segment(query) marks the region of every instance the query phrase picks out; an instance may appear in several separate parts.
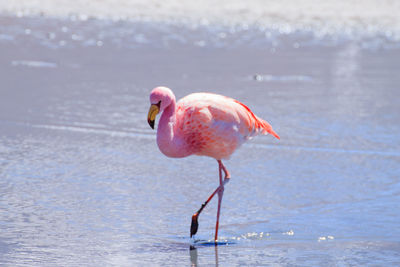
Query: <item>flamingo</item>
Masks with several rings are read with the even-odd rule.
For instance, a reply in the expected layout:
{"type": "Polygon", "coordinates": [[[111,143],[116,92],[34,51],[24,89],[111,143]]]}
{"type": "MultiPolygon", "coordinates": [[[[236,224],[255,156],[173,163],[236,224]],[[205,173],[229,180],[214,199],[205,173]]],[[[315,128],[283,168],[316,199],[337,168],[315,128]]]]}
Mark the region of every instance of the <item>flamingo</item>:
{"type": "Polygon", "coordinates": [[[150,94],[150,101],[151,105],[148,114],[148,122],[151,128],[154,129],[156,115],[162,112],[157,131],[157,143],[161,152],[168,157],[179,158],[195,155],[206,156],[216,159],[219,167],[219,185],[209,197],[201,206],[199,210],[193,214],[190,231],[190,238],[196,234],[199,226],[198,219],[199,215],[213,197],[218,193],[218,205],[214,240],[217,245],[220,213],[225,184],[230,181],[231,175],[222,162],[222,159],[227,159],[247,140],[257,135],[264,134],[270,134],[279,139],[281,139],[268,122],[258,117],[244,104],[232,98],[212,93],[195,93],[185,96],[176,103],[176,97],[170,88],[160,86],[153,89],[150,94]],[[224,178],[221,177],[224,172],[224,178]]]}

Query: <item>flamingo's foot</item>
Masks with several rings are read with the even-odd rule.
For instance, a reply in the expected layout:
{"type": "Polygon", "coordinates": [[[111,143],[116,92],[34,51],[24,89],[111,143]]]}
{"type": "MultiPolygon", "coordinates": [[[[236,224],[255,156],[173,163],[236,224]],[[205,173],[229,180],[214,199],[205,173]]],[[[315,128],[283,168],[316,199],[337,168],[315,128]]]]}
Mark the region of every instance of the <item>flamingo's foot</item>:
{"type": "Polygon", "coordinates": [[[192,217],[191,227],[190,232],[190,237],[191,237],[197,233],[199,225],[198,220],[198,213],[195,213],[192,217]]]}

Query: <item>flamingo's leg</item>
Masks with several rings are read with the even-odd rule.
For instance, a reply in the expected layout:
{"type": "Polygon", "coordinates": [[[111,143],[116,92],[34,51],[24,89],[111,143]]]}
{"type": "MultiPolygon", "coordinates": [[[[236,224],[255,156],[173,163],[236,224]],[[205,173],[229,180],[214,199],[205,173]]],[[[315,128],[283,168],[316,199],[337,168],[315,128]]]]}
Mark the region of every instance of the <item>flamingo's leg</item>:
{"type": "Polygon", "coordinates": [[[215,230],[215,235],[214,239],[216,243],[218,238],[219,221],[221,205],[224,189],[224,184],[222,178],[222,163],[219,159],[218,164],[219,162],[219,178],[220,184],[218,192],[218,203],[217,216],[215,230]]]}
{"type": "Polygon", "coordinates": [[[218,162],[221,169],[222,167],[223,172],[224,170],[225,175],[224,179],[224,183],[225,185],[228,181],[229,182],[230,177],[231,179],[229,171],[226,168],[223,164],[221,160],[218,160],[218,162]]]}
{"type": "Polygon", "coordinates": [[[228,182],[230,178],[230,174],[222,163],[221,160],[217,160],[219,165],[219,174],[220,184],[204,203],[202,205],[198,211],[192,216],[192,219],[190,233],[190,237],[191,237],[197,233],[198,227],[199,226],[198,221],[198,217],[202,211],[215,195],[217,193],[218,193],[219,199],[218,203],[217,220],[216,232],[215,237],[215,241],[217,238],[218,230],[219,218],[221,202],[224,189],[224,185],[228,182]],[[222,171],[224,171],[225,176],[223,181],[222,178],[222,171]]]}

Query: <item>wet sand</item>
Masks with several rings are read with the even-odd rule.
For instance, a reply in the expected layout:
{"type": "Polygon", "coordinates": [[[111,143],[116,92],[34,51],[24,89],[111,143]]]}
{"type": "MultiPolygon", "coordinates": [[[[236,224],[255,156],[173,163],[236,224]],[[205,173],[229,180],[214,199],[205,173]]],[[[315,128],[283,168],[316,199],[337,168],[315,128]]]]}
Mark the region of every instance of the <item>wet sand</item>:
{"type": "MultiPolygon", "coordinates": [[[[204,33],[200,39],[197,31],[182,33],[179,28],[165,26],[164,35],[144,30],[158,27],[141,24],[110,24],[102,39],[98,39],[98,23],[79,25],[66,21],[40,19],[34,20],[3,17],[0,38],[0,174],[0,263],[8,265],[157,265],[300,265],[395,265],[400,263],[400,240],[398,207],[400,192],[400,116],[399,87],[400,51],[396,49],[366,49],[356,42],[347,42],[335,45],[304,45],[293,36],[280,38],[279,45],[253,37],[218,42],[204,33]],[[158,85],[170,86],[178,98],[193,92],[206,91],[228,95],[244,102],[258,115],[271,123],[281,137],[281,142],[269,136],[256,138],[244,145],[226,164],[233,176],[225,191],[221,219],[221,238],[229,244],[217,247],[196,244],[188,237],[191,216],[217,184],[217,164],[209,158],[168,159],[159,152],[155,142],[155,133],[146,122],[149,90],[158,85]],[[144,36],[139,32],[117,38],[117,32],[130,27],[143,30],[144,36]],[[174,41],[183,35],[186,41],[174,41]]],[[[216,207],[213,201],[202,215],[197,240],[209,240],[213,235],[216,207]]]]}

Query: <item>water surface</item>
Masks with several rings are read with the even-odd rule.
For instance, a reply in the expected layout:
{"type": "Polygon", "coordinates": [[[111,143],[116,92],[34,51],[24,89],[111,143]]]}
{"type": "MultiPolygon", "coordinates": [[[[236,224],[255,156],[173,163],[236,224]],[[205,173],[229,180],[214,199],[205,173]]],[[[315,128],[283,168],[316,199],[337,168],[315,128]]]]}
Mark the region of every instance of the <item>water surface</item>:
{"type": "MultiPolygon", "coordinates": [[[[212,27],[198,40],[197,30],[187,30],[185,41],[169,42],[163,37],[183,36],[175,26],[166,26],[163,36],[154,31],[147,32],[148,44],[134,34],[122,34],[121,40],[113,38],[124,27],[110,22],[109,36],[98,37],[98,21],[88,22],[87,27],[72,21],[41,18],[12,18],[4,16],[0,38],[0,263],[11,266],[88,266],[111,265],[123,266],[240,265],[290,265],[307,266],[370,265],[391,266],[400,264],[400,237],[398,204],[400,200],[400,153],[399,50],[364,46],[358,41],[348,41],[328,47],[318,44],[310,46],[293,46],[292,38],[282,38],[279,43],[260,41],[254,32],[248,35],[253,42],[241,35],[234,37],[236,43],[218,42],[209,33],[212,27]],[[208,91],[228,95],[242,101],[261,117],[269,121],[281,137],[279,141],[270,136],[257,137],[246,144],[225,163],[233,176],[226,188],[222,206],[220,237],[227,244],[216,247],[191,240],[188,236],[191,216],[218,184],[218,166],[215,160],[203,157],[169,159],[160,153],[155,142],[155,132],[146,124],[150,89],[159,85],[171,86],[178,98],[197,91],[208,91]],[[81,28],[85,38],[71,37],[81,28]]],[[[201,215],[197,240],[208,240],[213,238],[216,210],[215,199],[201,215]]],[[[155,29],[158,24],[125,23],[133,29],[155,29]]]]}

